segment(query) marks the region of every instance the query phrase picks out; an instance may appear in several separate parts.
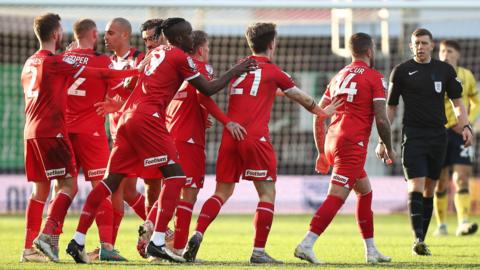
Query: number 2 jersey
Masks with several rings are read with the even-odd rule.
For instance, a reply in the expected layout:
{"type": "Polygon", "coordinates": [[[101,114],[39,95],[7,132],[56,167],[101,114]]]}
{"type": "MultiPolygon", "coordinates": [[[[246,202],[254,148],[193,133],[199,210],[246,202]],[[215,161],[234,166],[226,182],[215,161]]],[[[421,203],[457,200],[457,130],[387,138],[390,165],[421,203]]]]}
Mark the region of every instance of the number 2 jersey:
{"type": "Polygon", "coordinates": [[[333,99],[339,99],[343,100],[343,104],[338,108],[336,113],[333,115],[331,123],[329,127],[327,136],[337,138],[337,142],[346,140],[364,147],[366,149],[370,135],[374,116],[373,102],[376,100],[386,100],[386,92],[387,86],[382,74],[371,68],[364,61],[355,61],[341,70],[331,81],[323,98],[330,100],[333,99]]]}
{"type": "Polygon", "coordinates": [[[267,57],[255,56],[249,56],[257,61],[258,69],[245,73],[238,77],[233,79],[229,85],[230,93],[227,116],[234,121],[246,128],[248,137],[259,138],[264,137],[264,139],[269,138],[269,132],[268,125],[276,91],[279,87],[283,91],[293,88],[295,84],[291,77],[270,61],[267,57]]]}

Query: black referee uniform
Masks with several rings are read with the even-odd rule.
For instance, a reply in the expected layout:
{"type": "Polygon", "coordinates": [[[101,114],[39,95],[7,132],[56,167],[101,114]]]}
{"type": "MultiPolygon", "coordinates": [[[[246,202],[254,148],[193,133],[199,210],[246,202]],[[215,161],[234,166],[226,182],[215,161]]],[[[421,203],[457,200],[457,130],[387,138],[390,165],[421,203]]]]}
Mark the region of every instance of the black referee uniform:
{"type": "MultiPolygon", "coordinates": [[[[447,121],[445,113],[444,99],[446,93],[450,99],[461,98],[462,90],[461,84],[456,78],[456,73],[453,67],[446,63],[433,59],[428,63],[418,63],[412,59],[395,67],[392,71],[390,78],[390,90],[387,105],[397,106],[401,95],[405,106],[403,118],[402,141],[402,162],[405,178],[410,179],[422,177],[427,177],[433,180],[439,179],[446,153],[447,137],[445,126],[447,121]]],[[[409,193],[408,206],[412,228],[415,236],[415,243],[423,242],[427,233],[433,210],[433,197],[423,197],[423,193],[414,191],[409,193]]]]}
{"type": "Polygon", "coordinates": [[[390,91],[388,99],[388,105],[398,106],[400,95],[405,105],[404,110],[402,136],[402,162],[405,178],[410,179],[420,177],[427,177],[433,180],[439,179],[446,153],[447,139],[445,125],[447,121],[445,113],[444,98],[445,92],[450,99],[461,98],[462,88],[461,84],[456,78],[456,73],[452,66],[446,63],[433,59],[427,64],[418,63],[411,59],[395,67],[392,71],[390,78],[390,91]]]}

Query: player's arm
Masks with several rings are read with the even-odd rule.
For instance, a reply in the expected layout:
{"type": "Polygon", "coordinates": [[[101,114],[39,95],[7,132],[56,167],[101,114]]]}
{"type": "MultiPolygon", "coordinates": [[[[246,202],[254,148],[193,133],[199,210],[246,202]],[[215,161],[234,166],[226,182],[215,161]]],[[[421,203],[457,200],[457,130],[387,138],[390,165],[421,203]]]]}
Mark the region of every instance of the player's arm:
{"type": "Polygon", "coordinates": [[[239,76],[244,73],[250,71],[255,70],[257,67],[256,61],[253,59],[247,59],[239,63],[234,66],[217,79],[209,81],[202,76],[197,76],[189,80],[189,84],[190,83],[199,91],[206,96],[210,96],[216,93],[222,89],[235,77],[239,76]]]}
{"type": "Polygon", "coordinates": [[[208,112],[210,114],[224,125],[231,134],[236,140],[243,140],[247,133],[245,128],[239,124],[230,120],[222,111],[214,101],[210,98],[199,92],[197,95],[199,102],[208,112]]]}
{"type": "Polygon", "coordinates": [[[373,100],[374,109],[375,121],[378,134],[380,138],[380,144],[383,144],[387,152],[386,153],[387,156],[385,156],[385,152],[382,156],[377,155],[377,157],[385,159],[386,162],[393,163],[395,156],[392,145],[391,134],[391,130],[389,118],[386,111],[386,100],[373,100]]]}
{"type": "Polygon", "coordinates": [[[294,101],[304,107],[305,109],[314,114],[318,117],[323,121],[325,119],[329,117],[336,112],[336,108],[342,104],[341,100],[335,100],[326,106],[322,109],[315,101],[312,97],[294,85],[293,87],[284,91],[285,95],[290,99],[294,101]]]}
{"type": "Polygon", "coordinates": [[[471,86],[468,92],[469,94],[470,92],[469,99],[469,104],[470,106],[468,112],[468,119],[470,123],[474,123],[480,114],[480,96],[476,86],[476,81],[472,73],[470,71],[468,74],[467,80],[471,81],[470,82],[469,86],[471,86]]]}
{"type": "Polygon", "coordinates": [[[458,124],[463,127],[463,129],[462,133],[466,148],[467,147],[473,144],[473,131],[468,121],[468,117],[465,106],[464,105],[461,98],[457,98],[455,99],[451,99],[451,101],[453,105],[458,124]]]}
{"type": "MultiPolygon", "coordinates": [[[[321,118],[314,115],[313,120],[314,127],[313,130],[314,140],[318,155],[317,156],[315,170],[320,173],[327,174],[330,168],[330,165],[326,159],[324,152],[325,139],[327,126],[324,120],[326,120],[321,118]]],[[[331,103],[331,99],[325,95],[324,95],[319,104],[320,108],[325,108],[331,103]]]]}
{"type": "Polygon", "coordinates": [[[104,80],[108,80],[118,78],[124,78],[138,75],[139,74],[137,69],[121,70],[114,70],[106,68],[96,68],[92,67],[82,66],[75,76],[76,77],[80,76],[81,75],[85,77],[95,78],[104,80]]]}

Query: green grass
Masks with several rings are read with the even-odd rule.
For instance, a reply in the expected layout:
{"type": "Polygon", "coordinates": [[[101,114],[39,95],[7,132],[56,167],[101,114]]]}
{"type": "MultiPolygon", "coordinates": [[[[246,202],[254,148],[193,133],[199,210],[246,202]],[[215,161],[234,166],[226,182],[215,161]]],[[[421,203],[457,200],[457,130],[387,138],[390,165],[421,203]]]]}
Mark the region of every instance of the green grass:
{"type": "MultiPolygon", "coordinates": [[[[206,261],[203,265],[174,265],[166,263],[159,265],[152,265],[138,256],[135,248],[137,227],[140,222],[138,218],[131,216],[124,218],[116,247],[131,261],[124,263],[96,263],[88,265],[75,265],[70,257],[63,251],[73,233],[78,217],[69,217],[66,222],[61,242],[61,264],[22,264],[18,262],[24,238],[24,223],[23,216],[0,216],[0,269],[128,269],[156,269],[165,267],[197,269],[292,269],[311,268],[314,267],[293,257],[293,250],[306,231],[311,216],[303,215],[276,216],[267,246],[267,251],[274,257],[285,261],[287,265],[275,266],[252,266],[247,263],[252,249],[253,233],[252,216],[221,215],[210,227],[204,239],[198,257],[206,261]]],[[[453,235],[440,238],[428,237],[427,241],[433,254],[432,258],[411,256],[412,237],[406,215],[375,216],[376,230],[376,244],[383,253],[394,258],[392,263],[375,266],[378,269],[393,269],[397,268],[408,269],[480,269],[480,235],[459,238],[453,235]]],[[[317,257],[328,264],[320,267],[327,269],[371,269],[373,266],[364,265],[363,244],[353,216],[348,215],[338,216],[317,242],[315,249],[317,257]]],[[[98,241],[95,224],[88,235],[87,250],[93,249],[98,241]]],[[[450,233],[454,232],[455,219],[450,217],[450,233]]]]}

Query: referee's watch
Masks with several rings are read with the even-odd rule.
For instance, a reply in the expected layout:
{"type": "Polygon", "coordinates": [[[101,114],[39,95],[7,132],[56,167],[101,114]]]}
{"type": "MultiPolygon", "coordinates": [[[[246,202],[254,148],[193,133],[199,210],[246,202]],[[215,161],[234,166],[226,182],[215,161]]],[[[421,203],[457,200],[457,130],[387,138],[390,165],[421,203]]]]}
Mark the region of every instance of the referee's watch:
{"type": "Polygon", "coordinates": [[[464,130],[466,128],[468,128],[473,135],[473,129],[471,125],[469,124],[468,124],[464,126],[463,129],[464,130]]]}

